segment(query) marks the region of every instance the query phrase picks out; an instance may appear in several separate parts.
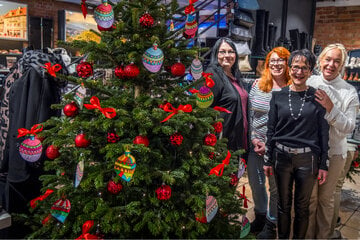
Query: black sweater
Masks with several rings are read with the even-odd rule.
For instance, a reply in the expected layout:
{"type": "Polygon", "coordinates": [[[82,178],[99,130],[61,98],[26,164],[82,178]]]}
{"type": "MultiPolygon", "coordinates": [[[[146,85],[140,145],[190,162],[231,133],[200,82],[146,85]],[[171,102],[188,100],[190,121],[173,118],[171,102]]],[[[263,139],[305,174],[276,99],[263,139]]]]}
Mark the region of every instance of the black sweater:
{"type": "MultiPolygon", "coordinates": [[[[328,159],[328,152],[329,126],[327,122],[324,118],[326,111],[315,99],[314,94],[316,90],[310,86],[307,91],[307,95],[303,109],[299,118],[296,121],[291,115],[289,104],[289,87],[284,87],[280,92],[273,92],[270,104],[266,148],[266,160],[265,165],[269,166],[273,165],[272,153],[276,142],[293,148],[310,147],[312,151],[319,155],[319,169],[327,170],[326,162],[328,159]]],[[[305,91],[297,92],[291,91],[291,101],[292,111],[295,118],[298,117],[303,98],[305,94],[305,91]]]]}

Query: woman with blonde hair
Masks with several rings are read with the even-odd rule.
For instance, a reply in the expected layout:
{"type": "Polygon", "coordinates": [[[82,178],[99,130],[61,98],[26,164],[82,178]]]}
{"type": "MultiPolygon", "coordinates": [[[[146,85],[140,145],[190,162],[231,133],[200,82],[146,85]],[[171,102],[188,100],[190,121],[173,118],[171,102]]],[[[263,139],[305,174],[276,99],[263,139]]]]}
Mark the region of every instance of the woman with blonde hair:
{"type": "Polygon", "coordinates": [[[290,80],[288,64],[288,60],[290,56],[290,52],[285,47],[277,47],[268,52],[265,62],[265,67],[260,78],[255,80],[249,95],[250,105],[250,118],[251,140],[252,144],[247,163],[248,175],[254,201],[255,219],[250,226],[253,233],[259,233],[256,238],[269,239],[276,238],[277,201],[277,193],[274,176],[269,176],[270,196],[270,202],[268,208],[268,197],[265,186],[265,176],[263,171],[265,147],[265,139],[267,128],[268,114],[271,96],[273,91],[279,91],[281,88],[290,84],[290,80]]]}

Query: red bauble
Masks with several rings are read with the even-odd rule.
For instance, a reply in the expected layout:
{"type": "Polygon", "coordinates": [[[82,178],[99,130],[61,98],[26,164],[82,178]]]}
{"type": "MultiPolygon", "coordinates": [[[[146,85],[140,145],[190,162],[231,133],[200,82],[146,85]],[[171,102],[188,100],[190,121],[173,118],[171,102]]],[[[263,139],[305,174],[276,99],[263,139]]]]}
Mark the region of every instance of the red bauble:
{"type": "Polygon", "coordinates": [[[124,70],[125,76],[129,78],[135,78],[139,75],[140,71],[138,67],[133,63],[132,63],[128,65],[124,68],[124,70]]]}
{"type": "Polygon", "coordinates": [[[149,145],[149,141],[147,137],[148,136],[143,136],[139,135],[138,137],[137,135],[133,141],[134,144],[144,144],[147,148],[149,145]]]}
{"type": "Polygon", "coordinates": [[[195,218],[196,220],[197,221],[201,223],[207,223],[207,221],[206,217],[204,213],[204,211],[200,214],[195,214],[195,218]]]}
{"type": "Polygon", "coordinates": [[[110,193],[115,195],[117,194],[121,191],[123,187],[121,183],[116,183],[112,180],[110,180],[107,185],[107,189],[109,193],[110,191],[110,193]]]}
{"type": "Polygon", "coordinates": [[[183,76],[185,73],[185,68],[184,64],[183,64],[179,62],[174,64],[171,67],[171,73],[175,76],[183,76]]]}
{"type": "Polygon", "coordinates": [[[76,103],[75,102],[71,102],[71,103],[65,105],[63,109],[64,114],[69,117],[73,117],[77,115],[79,111],[79,109],[76,103]]]}
{"type": "Polygon", "coordinates": [[[144,14],[139,18],[139,22],[142,27],[146,27],[148,28],[152,27],[154,23],[154,19],[150,14],[146,13],[144,14]]]}
{"type": "Polygon", "coordinates": [[[174,133],[174,134],[170,136],[170,140],[171,144],[175,146],[179,146],[181,145],[183,140],[183,136],[179,133],[174,133]]]}
{"type": "Polygon", "coordinates": [[[54,145],[50,145],[46,150],[46,154],[47,158],[52,159],[54,159],[60,156],[59,149],[59,148],[54,145]]]}
{"type": "Polygon", "coordinates": [[[204,144],[208,146],[214,146],[216,144],[217,140],[216,136],[213,134],[207,134],[204,139],[204,144]]]}
{"type": "Polygon", "coordinates": [[[355,161],[354,162],[353,160],[352,165],[354,168],[358,168],[359,166],[359,162],[355,161]]]}
{"type": "Polygon", "coordinates": [[[75,139],[75,143],[76,147],[83,148],[88,147],[90,145],[91,141],[87,139],[86,134],[82,133],[80,134],[78,134],[75,139]]]}
{"type": "Polygon", "coordinates": [[[76,68],[77,73],[79,77],[83,78],[87,78],[91,76],[92,74],[93,76],[93,68],[91,64],[87,62],[82,62],[78,64],[76,68]]]}
{"type": "Polygon", "coordinates": [[[231,177],[230,184],[232,186],[236,186],[238,184],[239,180],[239,179],[236,174],[231,174],[230,177],[231,177]]]}
{"type": "Polygon", "coordinates": [[[171,190],[170,186],[162,184],[164,185],[160,186],[157,190],[156,188],[157,199],[162,200],[168,200],[171,196],[171,190]]]}
{"type": "Polygon", "coordinates": [[[119,141],[120,139],[120,137],[114,132],[109,132],[107,135],[107,142],[111,143],[115,143],[119,141]]]}
{"type": "Polygon", "coordinates": [[[124,68],[121,66],[117,66],[115,69],[115,73],[116,77],[118,77],[120,79],[124,78],[125,76],[124,68]]]}
{"type": "Polygon", "coordinates": [[[215,157],[215,153],[214,152],[210,152],[209,155],[208,155],[210,160],[213,160],[215,157]]]}
{"type": "Polygon", "coordinates": [[[223,131],[223,126],[221,122],[216,122],[211,126],[213,126],[216,133],[221,133],[222,129],[223,131]]]}

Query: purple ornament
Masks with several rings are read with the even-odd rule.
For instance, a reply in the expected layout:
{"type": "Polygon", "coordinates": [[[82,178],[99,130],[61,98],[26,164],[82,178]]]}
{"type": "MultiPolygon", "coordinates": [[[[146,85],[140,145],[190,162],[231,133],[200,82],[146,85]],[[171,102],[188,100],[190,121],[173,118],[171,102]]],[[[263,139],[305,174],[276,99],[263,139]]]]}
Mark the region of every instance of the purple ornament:
{"type": "Polygon", "coordinates": [[[41,156],[43,147],[41,141],[33,136],[31,136],[31,137],[24,140],[19,147],[19,152],[22,158],[25,160],[29,162],[35,162],[39,160],[41,156]]]}

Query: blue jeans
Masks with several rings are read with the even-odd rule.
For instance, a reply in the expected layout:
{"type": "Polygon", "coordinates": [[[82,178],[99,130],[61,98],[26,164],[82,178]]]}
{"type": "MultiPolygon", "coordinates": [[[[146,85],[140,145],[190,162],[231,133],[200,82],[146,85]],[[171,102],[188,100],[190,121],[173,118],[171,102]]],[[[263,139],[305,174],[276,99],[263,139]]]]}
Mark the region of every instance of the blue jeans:
{"type": "Polygon", "coordinates": [[[254,204],[254,209],[255,213],[260,214],[266,214],[268,220],[276,224],[277,220],[277,205],[278,195],[274,175],[272,175],[268,178],[269,184],[270,199],[268,208],[268,196],[265,185],[265,175],[263,169],[264,161],[263,156],[260,156],[251,149],[248,157],[247,166],[248,175],[250,187],[251,187],[254,204]]]}

